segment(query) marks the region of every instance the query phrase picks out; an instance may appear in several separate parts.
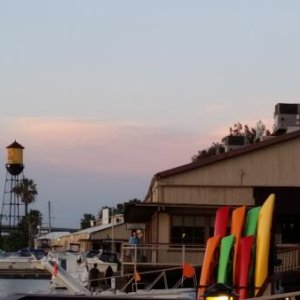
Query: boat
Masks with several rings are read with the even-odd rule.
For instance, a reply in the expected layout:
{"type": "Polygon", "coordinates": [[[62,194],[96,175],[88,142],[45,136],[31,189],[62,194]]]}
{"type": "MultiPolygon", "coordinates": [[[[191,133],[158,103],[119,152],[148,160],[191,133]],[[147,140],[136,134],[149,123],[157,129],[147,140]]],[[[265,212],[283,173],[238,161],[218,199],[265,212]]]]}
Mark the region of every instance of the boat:
{"type": "Polygon", "coordinates": [[[6,270],[30,270],[35,269],[35,267],[33,263],[33,261],[37,261],[43,257],[42,253],[46,254],[41,250],[42,251],[35,250],[37,251],[33,251],[33,249],[24,248],[12,253],[6,253],[6,255],[2,255],[0,259],[0,269],[1,271],[6,270]]]}
{"type": "Polygon", "coordinates": [[[216,214],[214,232],[214,236],[219,236],[222,238],[226,236],[227,234],[230,211],[229,207],[225,206],[227,207],[222,207],[217,210],[216,214]]]}
{"type": "Polygon", "coordinates": [[[237,260],[237,287],[236,291],[239,296],[239,300],[245,299],[248,298],[249,294],[250,282],[250,272],[253,259],[253,254],[252,247],[254,243],[254,236],[247,236],[241,238],[238,245],[237,260]]]}
{"type": "Polygon", "coordinates": [[[82,263],[84,263],[88,268],[89,269],[93,267],[96,262],[97,264],[97,268],[101,271],[99,272],[105,273],[105,272],[109,266],[112,268],[113,272],[117,272],[119,268],[120,264],[116,254],[110,251],[106,251],[102,249],[98,250],[92,250],[87,252],[83,254],[82,263]]]}
{"type": "Polygon", "coordinates": [[[235,240],[235,236],[233,235],[228,235],[221,240],[220,253],[219,263],[218,267],[218,271],[217,282],[219,283],[223,283],[229,285],[233,284],[232,283],[232,255],[233,247],[235,240]]]}
{"type": "Polygon", "coordinates": [[[244,229],[245,220],[246,212],[246,206],[242,206],[233,210],[232,214],[231,227],[231,235],[234,235],[235,239],[234,248],[233,260],[232,279],[232,284],[236,286],[237,280],[237,269],[236,271],[237,265],[237,249],[239,241],[243,233],[244,229]]]}
{"type": "Polygon", "coordinates": [[[207,241],[206,248],[204,256],[199,283],[198,295],[200,296],[204,294],[205,289],[216,281],[216,278],[214,278],[214,273],[216,272],[219,259],[219,249],[221,238],[220,236],[216,236],[209,238],[207,241]]]}
{"type": "Polygon", "coordinates": [[[68,251],[49,252],[47,256],[44,259],[34,262],[36,268],[41,268],[51,273],[52,277],[50,281],[50,288],[60,289],[65,288],[70,288],[75,291],[84,291],[88,284],[88,278],[89,270],[96,264],[103,278],[108,267],[110,267],[115,274],[119,269],[119,262],[115,253],[114,253],[100,249],[102,250],[92,250],[85,253],[76,253],[68,251]],[[58,275],[56,274],[55,267],[59,270],[58,275]]]}
{"type": "Polygon", "coordinates": [[[274,207],[275,203],[275,195],[271,194],[264,203],[260,209],[257,227],[256,248],[255,268],[254,281],[254,290],[255,288],[254,295],[256,296],[266,280],[268,275],[269,255],[270,251],[271,233],[272,224],[274,207]]]}

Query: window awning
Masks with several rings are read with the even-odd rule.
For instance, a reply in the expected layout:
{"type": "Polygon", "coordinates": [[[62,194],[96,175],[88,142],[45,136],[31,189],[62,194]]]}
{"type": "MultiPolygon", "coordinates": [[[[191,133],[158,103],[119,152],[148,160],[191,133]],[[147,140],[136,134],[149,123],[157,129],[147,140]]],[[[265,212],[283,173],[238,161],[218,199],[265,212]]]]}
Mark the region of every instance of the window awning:
{"type": "Polygon", "coordinates": [[[176,204],[154,203],[131,203],[125,205],[124,214],[124,221],[127,223],[145,223],[151,219],[153,215],[157,212],[164,212],[172,214],[196,214],[214,215],[216,210],[216,209],[220,207],[219,205],[207,205],[185,204],[176,204]]]}
{"type": "Polygon", "coordinates": [[[125,206],[124,213],[124,221],[128,223],[144,223],[148,221],[149,221],[156,211],[158,211],[159,207],[157,204],[149,203],[134,203],[130,204],[126,204],[125,206]]]}

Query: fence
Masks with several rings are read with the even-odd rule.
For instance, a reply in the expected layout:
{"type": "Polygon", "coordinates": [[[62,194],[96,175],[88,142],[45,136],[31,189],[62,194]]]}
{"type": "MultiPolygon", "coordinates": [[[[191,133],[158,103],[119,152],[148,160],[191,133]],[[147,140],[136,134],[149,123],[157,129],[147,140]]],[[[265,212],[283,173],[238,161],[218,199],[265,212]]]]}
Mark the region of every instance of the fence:
{"type": "Polygon", "coordinates": [[[121,254],[122,268],[121,272],[123,273],[126,266],[134,266],[136,269],[136,265],[143,266],[166,266],[164,267],[173,266],[182,266],[183,263],[186,262],[190,263],[191,265],[200,266],[203,260],[205,249],[204,247],[198,247],[194,246],[188,247],[184,245],[176,246],[168,244],[143,244],[138,246],[134,246],[131,244],[123,244],[121,254]]]}
{"type": "Polygon", "coordinates": [[[289,246],[287,245],[283,245],[285,246],[281,246],[277,247],[277,255],[276,260],[277,258],[277,263],[274,268],[274,273],[289,271],[298,269],[300,266],[300,247],[298,246],[293,245],[289,246]]]}

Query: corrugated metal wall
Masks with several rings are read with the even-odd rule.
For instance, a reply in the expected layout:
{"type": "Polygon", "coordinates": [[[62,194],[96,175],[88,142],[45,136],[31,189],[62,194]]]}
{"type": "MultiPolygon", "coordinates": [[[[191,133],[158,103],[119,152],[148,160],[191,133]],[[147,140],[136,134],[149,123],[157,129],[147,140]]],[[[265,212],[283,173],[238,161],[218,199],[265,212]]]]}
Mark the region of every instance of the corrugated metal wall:
{"type": "Polygon", "coordinates": [[[252,187],[257,186],[296,186],[300,187],[300,139],[294,139],[287,142],[264,148],[206,166],[193,170],[159,179],[155,184],[158,188],[155,189],[151,198],[153,202],[176,203],[209,204],[222,204],[253,205],[254,203],[252,187]]]}

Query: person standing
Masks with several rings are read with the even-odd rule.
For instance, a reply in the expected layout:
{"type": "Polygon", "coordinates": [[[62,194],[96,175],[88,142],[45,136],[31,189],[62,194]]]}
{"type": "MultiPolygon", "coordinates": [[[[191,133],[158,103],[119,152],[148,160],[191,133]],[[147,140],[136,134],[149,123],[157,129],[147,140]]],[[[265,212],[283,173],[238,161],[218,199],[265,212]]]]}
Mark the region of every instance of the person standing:
{"type": "Polygon", "coordinates": [[[94,267],[92,268],[91,269],[89,273],[90,288],[91,292],[96,292],[98,288],[99,284],[100,272],[98,268],[97,267],[97,263],[94,263],[94,267]]]}
{"type": "Polygon", "coordinates": [[[111,288],[111,278],[113,275],[113,270],[111,266],[108,266],[105,273],[106,280],[106,284],[110,287],[108,288],[111,288]]]}
{"type": "Polygon", "coordinates": [[[135,247],[135,249],[132,249],[131,252],[131,258],[133,262],[135,259],[135,250],[137,253],[137,261],[138,259],[139,254],[138,251],[137,246],[140,245],[141,241],[139,237],[138,236],[136,231],[132,231],[132,233],[131,237],[130,237],[128,242],[130,245],[135,247]]]}
{"type": "Polygon", "coordinates": [[[132,231],[132,234],[130,238],[129,239],[129,244],[135,245],[139,245],[140,243],[141,242],[139,237],[138,236],[136,231],[132,231]]]}

